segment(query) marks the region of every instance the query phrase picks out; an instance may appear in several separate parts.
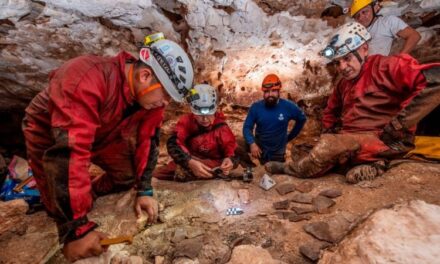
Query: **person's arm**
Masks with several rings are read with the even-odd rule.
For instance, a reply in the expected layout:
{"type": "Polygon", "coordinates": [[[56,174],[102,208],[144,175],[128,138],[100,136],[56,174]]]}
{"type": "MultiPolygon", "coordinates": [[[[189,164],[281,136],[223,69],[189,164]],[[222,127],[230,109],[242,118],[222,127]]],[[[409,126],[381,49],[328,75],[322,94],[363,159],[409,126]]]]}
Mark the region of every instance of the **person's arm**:
{"type": "Polygon", "coordinates": [[[250,147],[251,155],[255,158],[260,158],[262,152],[259,146],[256,144],[253,132],[256,121],[256,112],[255,107],[256,109],[257,105],[256,103],[252,105],[250,109],[243,125],[243,130],[242,130],[245,141],[249,146],[250,147]]]}
{"type": "Polygon", "coordinates": [[[292,103],[292,108],[291,110],[293,114],[293,120],[295,120],[295,125],[292,129],[288,135],[288,142],[295,138],[300,132],[304,125],[307,119],[304,113],[303,112],[297,105],[293,104],[292,103]]]}
{"type": "Polygon", "coordinates": [[[400,53],[409,53],[414,49],[421,38],[421,36],[416,30],[409,26],[404,29],[399,31],[397,34],[399,37],[403,38],[405,42],[403,47],[400,53]]]}
{"type": "Polygon", "coordinates": [[[138,127],[137,136],[137,146],[135,155],[136,175],[136,183],[137,197],[135,205],[135,210],[138,217],[141,215],[142,210],[146,211],[148,215],[148,222],[151,224],[157,221],[158,213],[158,206],[157,201],[152,198],[153,194],[153,189],[151,184],[152,174],[157,162],[157,158],[159,154],[159,145],[160,129],[163,119],[164,107],[147,110],[141,109],[143,116],[138,127]]]}
{"type": "Polygon", "coordinates": [[[322,129],[324,133],[330,133],[335,129],[336,129],[340,122],[340,117],[342,109],[342,101],[341,94],[339,90],[340,89],[341,81],[334,89],[333,93],[330,96],[327,102],[327,105],[323,112],[322,123],[323,129],[322,129]]]}
{"type": "MultiPolygon", "coordinates": [[[[93,201],[91,180],[88,170],[91,155],[90,151],[95,137],[96,130],[100,123],[98,108],[103,99],[100,91],[105,90],[104,83],[100,78],[102,74],[97,70],[92,70],[77,83],[73,83],[67,78],[62,75],[52,78],[50,97],[52,103],[48,106],[48,110],[51,115],[51,131],[55,144],[44,152],[43,160],[47,185],[49,192],[46,196],[50,205],[49,212],[56,222],[58,230],[60,243],[64,243],[64,254],[67,259],[71,260],[87,256],[100,254],[106,249],[98,242],[106,235],[94,231],[98,224],[88,220],[87,213],[91,210],[93,201]]],[[[75,69],[67,70],[64,76],[69,76],[76,73],[75,69]]]]}
{"type": "Polygon", "coordinates": [[[187,146],[186,145],[186,140],[189,136],[189,125],[188,116],[183,116],[177,122],[173,133],[167,141],[167,150],[169,155],[171,156],[175,163],[185,168],[188,168],[188,163],[191,159],[191,156],[187,146]]]}
{"type": "Polygon", "coordinates": [[[235,156],[235,151],[237,147],[237,145],[235,137],[233,133],[228,125],[225,125],[218,129],[220,129],[220,147],[222,150],[224,157],[223,156],[224,159],[220,167],[223,171],[225,175],[228,175],[230,171],[234,167],[238,166],[238,160],[235,156]]]}
{"type": "Polygon", "coordinates": [[[242,130],[243,136],[247,144],[251,145],[252,144],[256,141],[255,140],[253,133],[254,128],[256,121],[256,115],[255,110],[256,104],[253,104],[250,108],[245,120],[243,124],[243,128],[242,130]]]}

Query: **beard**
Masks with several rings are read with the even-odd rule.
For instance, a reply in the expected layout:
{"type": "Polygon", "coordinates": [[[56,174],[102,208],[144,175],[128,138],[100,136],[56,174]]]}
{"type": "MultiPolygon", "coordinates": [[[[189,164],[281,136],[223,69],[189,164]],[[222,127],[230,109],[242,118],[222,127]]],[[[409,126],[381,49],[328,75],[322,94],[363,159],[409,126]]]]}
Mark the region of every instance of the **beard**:
{"type": "Polygon", "coordinates": [[[273,96],[270,96],[264,99],[265,103],[265,106],[268,107],[272,107],[276,106],[278,102],[278,98],[273,96]]]}

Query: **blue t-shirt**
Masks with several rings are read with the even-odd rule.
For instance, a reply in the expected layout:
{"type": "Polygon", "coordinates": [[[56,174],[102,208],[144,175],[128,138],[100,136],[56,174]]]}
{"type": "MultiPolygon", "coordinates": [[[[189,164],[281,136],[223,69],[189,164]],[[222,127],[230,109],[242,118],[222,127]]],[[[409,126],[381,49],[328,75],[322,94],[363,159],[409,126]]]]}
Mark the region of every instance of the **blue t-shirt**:
{"type": "Polygon", "coordinates": [[[259,145],[262,151],[262,160],[271,160],[272,155],[284,155],[287,143],[298,135],[305,123],[306,117],[300,108],[293,102],[280,98],[278,103],[273,107],[266,107],[264,100],[261,100],[252,104],[249,111],[243,126],[243,135],[247,143],[251,144],[255,142],[259,145]],[[295,120],[295,126],[287,135],[288,124],[290,120],[295,120]],[[254,138],[253,132],[255,125],[256,125],[254,138]]]}

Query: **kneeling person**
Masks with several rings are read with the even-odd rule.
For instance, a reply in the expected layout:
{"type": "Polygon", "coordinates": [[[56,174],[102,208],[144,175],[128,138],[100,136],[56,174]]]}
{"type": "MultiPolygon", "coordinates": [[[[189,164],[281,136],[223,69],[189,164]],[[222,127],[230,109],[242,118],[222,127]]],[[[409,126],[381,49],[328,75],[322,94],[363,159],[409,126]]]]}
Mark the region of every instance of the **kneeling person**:
{"type": "Polygon", "coordinates": [[[181,181],[195,180],[200,179],[209,179],[216,176],[212,168],[220,167],[223,175],[228,175],[234,166],[234,153],[237,146],[235,138],[230,128],[226,123],[223,113],[217,111],[218,98],[215,88],[205,84],[201,84],[194,87],[200,98],[191,102],[190,107],[192,112],[181,117],[176,125],[173,135],[167,140],[167,148],[169,155],[174,159],[167,165],[159,168],[154,172],[153,177],[169,180],[174,179],[181,181]]]}

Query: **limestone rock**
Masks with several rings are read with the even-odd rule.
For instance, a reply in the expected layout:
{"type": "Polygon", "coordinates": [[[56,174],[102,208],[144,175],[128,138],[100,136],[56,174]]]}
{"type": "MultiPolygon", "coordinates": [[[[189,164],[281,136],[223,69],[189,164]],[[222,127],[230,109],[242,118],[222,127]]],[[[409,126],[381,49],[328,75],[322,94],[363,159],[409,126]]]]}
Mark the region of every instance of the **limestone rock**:
{"type": "Polygon", "coordinates": [[[292,197],[291,201],[298,203],[311,204],[313,199],[313,196],[309,194],[303,193],[297,193],[292,197]]]}
{"type": "Polygon", "coordinates": [[[335,205],[336,203],[331,199],[324,196],[318,195],[317,197],[313,199],[313,205],[316,211],[317,212],[322,214],[323,213],[327,213],[329,212],[329,208],[335,205]]]}
{"type": "Polygon", "coordinates": [[[198,238],[193,238],[191,239],[187,239],[180,242],[176,245],[176,249],[174,253],[174,257],[187,257],[193,259],[195,259],[198,255],[203,246],[203,242],[202,239],[198,238]]]}
{"type": "Polygon", "coordinates": [[[334,198],[338,197],[342,195],[342,191],[339,189],[326,189],[319,193],[319,195],[324,196],[330,198],[334,198]]]}
{"type": "Polygon", "coordinates": [[[284,264],[284,262],[277,260],[273,259],[269,252],[265,249],[251,245],[240,245],[242,246],[235,247],[232,253],[231,258],[228,264],[250,264],[248,263],[257,264],[284,264]]]}
{"type": "Polygon", "coordinates": [[[281,201],[273,203],[273,207],[277,210],[281,210],[286,209],[289,207],[290,201],[288,200],[285,200],[281,201]]]}
{"type": "Polygon", "coordinates": [[[306,181],[302,182],[296,186],[296,190],[297,190],[303,193],[307,193],[311,192],[314,186],[315,185],[311,182],[309,181],[306,181]]]}
{"type": "Polygon", "coordinates": [[[440,206],[429,204],[422,201],[413,201],[398,205],[390,209],[383,209],[378,211],[373,214],[360,226],[340,243],[334,252],[325,252],[319,263],[324,264],[339,263],[337,264],[361,263],[438,263],[440,256],[439,250],[440,242],[440,206]]]}
{"type": "Polygon", "coordinates": [[[296,212],[298,214],[304,214],[314,212],[315,210],[312,206],[302,207],[294,206],[290,209],[296,212]]]}
{"type": "Polygon", "coordinates": [[[313,261],[317,261],[319,259],[320,255],[320,251],[325,248],[331,245],[330,243],[326,242],[319,241],[315,241],[306,244],[299,247],[300,253],[302,254],[308,258],[313,261]]]}
{"type": "Polygon", "coordinates": [[[353,227],[351,220],[351,218],[343,214],[337,214],[331,218],[326,221],[322,221],[306,224],[302,227],[305,231],[313,236],[318,239],[332,243],[335,243],[341,240],[353,227]]]}
{"type": "Polygon", "coordinates": [[[295,215],[291,216],[288,218],[290,222],[297,222],[306,220],[310,220],[311,218],[311,216],[310,215],[306,215],[302,214],[303,215],[295,215]]]}
{"type": "Polygon", "coordinates": [[[283,183],[276,187],[277,192],[281,195],[284,195],[291,192],[295,191],[295,184],[293,183],[283,183]]]}

